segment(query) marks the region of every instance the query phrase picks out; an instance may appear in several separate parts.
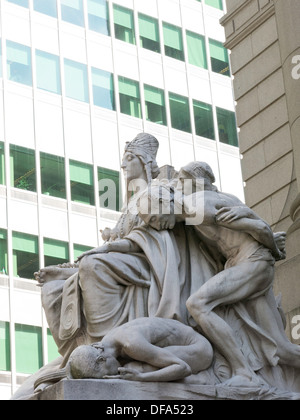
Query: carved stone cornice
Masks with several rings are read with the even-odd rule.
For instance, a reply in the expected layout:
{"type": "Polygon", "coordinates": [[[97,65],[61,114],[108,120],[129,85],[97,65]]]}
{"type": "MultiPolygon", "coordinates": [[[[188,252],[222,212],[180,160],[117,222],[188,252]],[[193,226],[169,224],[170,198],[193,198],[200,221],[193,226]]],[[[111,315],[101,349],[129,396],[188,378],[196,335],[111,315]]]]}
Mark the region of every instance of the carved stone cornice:
{"type": "Polygon", "coordinates": [[[252,33],[258,28],[266,21],[275,14],[275,8],[273,2],[266,6],[244,23],[240,28],[236,29],[234,21],[236,16],[249,4],[249,0],[247,0],[233,11],[228,13],[222,18],[220,22],[224,27],[232,21],[233,21],[233,25],[234,31],[231,35],[227,36],[225,47],[231,50],[236,46],[244,39],[252,33]]]}

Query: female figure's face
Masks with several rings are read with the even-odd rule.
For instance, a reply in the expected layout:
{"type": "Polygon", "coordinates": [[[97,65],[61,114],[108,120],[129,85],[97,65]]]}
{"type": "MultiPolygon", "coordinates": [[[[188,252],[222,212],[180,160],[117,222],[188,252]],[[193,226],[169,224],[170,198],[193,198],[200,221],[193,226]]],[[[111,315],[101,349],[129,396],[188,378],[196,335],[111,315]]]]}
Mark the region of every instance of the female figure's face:
{"type": "Polygon", "coordinates": [[[123,169],[125,178],[127,182],[129,182],[135,180],[143,179],[144,180],[146,175],[144,166],[141,160],[137,156],[130,152],[126,152],[124,155],[121,168],[123,169]]]}

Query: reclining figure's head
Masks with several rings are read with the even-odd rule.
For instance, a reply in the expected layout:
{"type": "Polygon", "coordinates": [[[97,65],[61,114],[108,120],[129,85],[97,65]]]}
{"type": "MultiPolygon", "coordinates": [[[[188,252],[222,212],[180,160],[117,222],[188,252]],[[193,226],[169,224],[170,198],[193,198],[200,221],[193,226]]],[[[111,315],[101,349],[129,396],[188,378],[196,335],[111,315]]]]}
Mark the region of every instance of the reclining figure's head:
{"type": "Polygon", "coordinates": [[[92,346],[80,346],[71,354],[67,368],[67,372],[70,379],[102,379],[106,376],[118,375],[118,371],[120,364],[114,356],[108,353],[106,353],[103,347],[96,346],[90,345],[92,346]]]}

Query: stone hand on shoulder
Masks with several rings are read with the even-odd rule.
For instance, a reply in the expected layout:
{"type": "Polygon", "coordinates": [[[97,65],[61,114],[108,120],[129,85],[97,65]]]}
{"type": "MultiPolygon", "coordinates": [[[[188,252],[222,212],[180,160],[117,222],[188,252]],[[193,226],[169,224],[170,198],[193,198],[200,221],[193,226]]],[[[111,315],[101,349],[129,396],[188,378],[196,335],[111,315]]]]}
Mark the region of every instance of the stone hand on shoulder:
{"type": "Polygon", "coordinates": [[[236,220],[243,218],[251,218],[253,215],[253,213],[248,207],[244,206],[236,206],[232,207],[223,207],[219,210],[218,210],[216,214],[216,218],[217,222],[227,223],[231,223],[236,220]]]}

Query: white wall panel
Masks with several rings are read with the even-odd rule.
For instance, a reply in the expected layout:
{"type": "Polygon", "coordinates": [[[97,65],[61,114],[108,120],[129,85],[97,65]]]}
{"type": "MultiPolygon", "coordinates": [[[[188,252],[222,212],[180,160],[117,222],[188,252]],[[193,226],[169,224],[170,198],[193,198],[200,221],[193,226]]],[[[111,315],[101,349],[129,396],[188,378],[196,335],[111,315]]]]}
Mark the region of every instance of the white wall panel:
{"type": "Polygon", "coordinates": [[[74,101],[74,109],[65,108],[64,113],[65,142],[67,154],[70,158],[76,160],[89,163],[92,163],[91,131],[90,116],[88,112],[90,108],[86,105],[82,106],[74,101]],[[84,108],[87,112],[83,112],[84,108]]]}
{"type": "Polygon", "coordinates": [[[56,105],[40,100],[36,101],[35,112],[36,120],[35,118],[36,137],[37,143],[41,151],[55,155],[64,156],[64,146],[63,127],[62,110],[61,106],[56,105]]]}
{"type": "Polygon", "coordinates": [[[68,222],[68,218],[67,213],[59,210],[53,209],[46,207],[41,207],[40,214],[40,232],[43,237],[65,241],[69,241],[68,222]]]}
{"type": "Polygon", "coordinates": [[[200,34],[204,34],[204,32],[203,17],[201,8],[200,8],[196,6],[200,6],[194,1],[196,0],[192,0],[187,4],[183,3],[182,6],[182,16],[183,26],[187,29],[196,33],[200,34]]]}
{"type": "MultiPolygon", "coordinates": [[[[157,17],[157,0],[146,0],[148,1],[142,0],[135,0],[135,5],[139,12],[146,14],[150,16],[157,17]]],[[[159,0],[160,2],[162,1],[160,0],[159,0]]]]}
{"type": "Polygon", "coordinates": [[[220,165],[222,185],[222,191],[235,195],[243,201],[244,201],[244,195],[243,184],[241,181],[242,177],[241,168],[241,164],[239,156],[234,156],[224,153],[220,153],[220,165]]]}
{"type": "Polygon", "coordinates": [[[94,244],[97,245],[98,240],[97,223],[95,218],[88,217],[78,214],[72,213],[70,217],[70,226],[72,233],[72,238],[73,242],[78,244],[90,246],[94,244]]]}
{"type": "Polygon", "coordinates": [[[215,106],[223,108],[228,110],[235,111],[234,106],[232,90],[231,85],[231,80],[230,78],[226,78],[225,82],[224,80],[224,76],[218,75],[217,74],[211,79],[213,80],[212,87],[213,97],[215,106]]]}
{"type": "Polygon", "coordinates": [[[55,25],[50,26],[45,22],[49,23],[49,19],[46,18],[42,15],[38,15],[39,19],[36,21],[32,27],[32,34],[35,46],[35,48],[44,51],[54,54],[59,55],[59,39],[57,29],[57,27],[52,20],[50,21],[55,25]],[[42,16],[42,22],[40,21],[42,16]]]}
{"type": "Polygon", "coordinates": [[[41,298],[40,293],[33,292],[22,290],[14,289],[13,300],[14,310],[14,319],[15,323],[26,325],[42,326],[42,321],[41,298]]]}
{"type": "MultiPolygon", "coordinates": [[[[30,148],[35,148],[34,137],[33,108],[33,102],[31,98],[10,92],[7,92],[5,96],[5,111],[6,133],[6,140],[13,144],[30,148]]],[[[16,85],[15,88],[22,89],[16,85]]]]}
{"type": "Polygon", "coordinates": [[[86,47],[86,42],[84,36],[84,31],[78,28],[74,25],[68,25],[68,29],[71,29],[73,33],[67,32],[64,30],[60,32],[61,53],[64,57],[78,62],[85,63],[87,62],[86,47]]]}
{"type": "Polygon", "coordinates": [[[178,170],[185,165],[195,160],[194,154],[194,150],[193,145],[183,141],[173,140],[171,142],[171,147],[172,163],[176,170],[178,170]]]}
{"type": "Polygon", "coordinates": [[[6,203],[6,199],[2,197],[0,197],[0,227],[2,228],[6,228],[7,226],[7,214],[6,203]]]}
{"type": "Polygon", "coordinates": [[[12,200],[11,201],[9,219],[9,228],[15,231],[25,233],[36,235],[39,233],[38,226],[38,214],[37,205],[29,203],[19,200],[12,200]]]}
{"type": "Polygon", "coordinates": [[[4,130],[4,116],[3,99],[3,92],[4,91],[0,90],[0,140],[4,141],[3,140],[5,139],[4,130]]]}
{"type": "Polygon", "coordinates": [[[139,80],[139,70],[138,61],[136,53],[136,47],[121,41],[116,41],[117,49],[116,47],[115,62],[115,70],[117,75],[129,78],[135,80],[139,80]]]}
{"type": "Polygon", "coordinates": [[[93,128],[93,133],[94,157],[95,164],[102,167],[119,171],[120,169],[120,157],[118,139],[118,130],[116,121],[109,121],[103,118],[98,117],[94,119],[93,128]]]}
{"type": "Polygon", "coordinates": [[[111,38],[107,37],[103,37],[102,36],[100,40],[92,31],[88,35],[88,55],[89,65],[93,67],[112,72],[114,71],[113,64],[113,60],[111,42],[111,38]]]}
{"type": "Polygon", "coordinates": [[[222,12],[221,12],[216,9],[207,7],[206,10],[210,9],[210,13],[206,15],[205,16],[205,22],[206,32],[208,37],[221,42],[225,42],[225,36],[223,27],[219,24],[219,20],[220,20],[222,16],[222,12]]]}
{"type": "Polygon", "coordinates": [[[163,21],[171,23],[178,26],[181,26],[181,15],[180,4],[179,0],[158,0],[159,2],[159,9],[160,17],[163,21]]]}
{"type": "MultiPolygon", "coordinates": [[[[2,20],[3,24],[3,31],[7,40],[13,41],[25,45],[30,45],[31,41],[30,32],[30,26],[28,17],[28,13],[23,13],[18,16],[7,13],[5,15],[5,19],[2,20]]],[[[7,3],[9,2],[3,1],[1,3],[7,3]]]]}
{"type": "Polygon", "coordinates": [[[155,136],[159,141],[159,148],[157,156],[157,162],[159,167],[161,167],[165,165],[171,165],[171,158],[170,145],[169,140],[167,136],[158,135],[153,131],[149,130],[149,132],[155,136]]]}
{"type": "Polygon", "coordinates": [[[9,303],[9,292],[7,288],[1,287],[0,288],[0,303],[1,301],[0,308],[0,321],[2,321],[9,322],[10,318],[9,303]]]}
{"type": "Polygon", "coordinates": [[[4,384],[0,383],[0,400],[7,401],[11,399],[11,385],[7,384],[4,384]]]}
{"type": "Polygon", "coordinates": [[[207,103],[212,104],[212,99],[211,90],[209,80],[209,75],[207,70],[197,69],[193,66],[189,66],[189,88],[190,94],[193,99],[201,101],[207,103]]]}
{"type": "Polygon", "coordinates": [[[165,68],[165,82],[167,91],[179,94],[179,95],[188,96],[188,92],[187,77],[185,71],[185,63],[177,62],[170,58],[166,57],[165,61],[167,64],[165,68]]]}
{"type": "Polygon", "coordinates": [[[152,53],[144,49],[140,50],[140,70],[143,80],[143,82],[149,85],[164,89],[164,77],[162,63],[162,57],[158,54],[152,53]]]}

